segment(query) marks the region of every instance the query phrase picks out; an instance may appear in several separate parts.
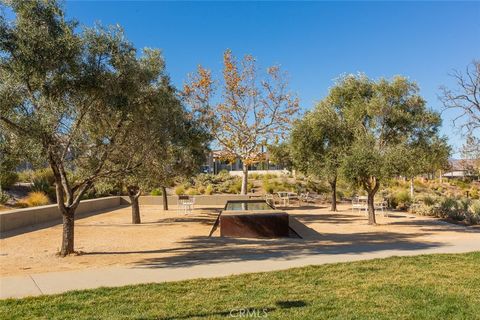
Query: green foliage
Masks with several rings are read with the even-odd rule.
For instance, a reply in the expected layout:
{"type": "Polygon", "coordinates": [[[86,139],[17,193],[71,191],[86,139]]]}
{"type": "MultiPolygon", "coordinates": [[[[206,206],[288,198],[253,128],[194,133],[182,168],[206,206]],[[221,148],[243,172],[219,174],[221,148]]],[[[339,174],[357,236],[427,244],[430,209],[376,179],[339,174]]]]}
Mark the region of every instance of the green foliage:
{"type": "MultiPolygon", "coordinates": [[[[351,144],[341,162],[341,174],[354,185],[364,188],[370,196],[374,196],[383,183],[387,183],[393,178],[399,176],[411,177],[444,165],[447,160],[450,149],[446,143],[445,138],[439,137],[438,133],[441,122],[439,114],[429,110],[419,92],[417,85],[403,77],[396,77],[391,80],[382,79],[374,82],[363,75],[357,76],[349,75],[340,79],[336,86],[332,88],[329,95],[334,97],[334,101],[341,101],[334,105],[339,111],[346,123],[345,130],[350,133],[353,138],[351,144]]],[[[401,207],[409,207],[410,200],[402,194],[391,196],[391,203],[401,207]]],[[[372,212],[369,216],[369,223],[375,223],[375,216],[372,212]]]]}
{"type": "Polygon", "coordinates": [[[472,186],[472,188],[470,190],[470,197],[473,199],[479,199],[480,197],[479,193],[479,189],[476,187],[472,186]]]}
{"type": "Polygon", "coordinates": [[[18,175],[17,173],[12,171],[7,171],[9,172],[4,172],[0,173],[0,187],[6,189],[8,189],[12,187],[18,180],[18,175]]]}
{"type": "Polygon", "coordinates": [[[0,191],[0,204],[3,205],[7,203],[10,199],[10,195],[7,193],[3,191],[0,191]]]}
{"type": "Polygon", "coordinates": [[[214,189],[212,184],[208,184],[205,190],[205,194],[208,195],[212,195],[214,191],[214,189]]]}
{"type": "Polygon", "coordinates": [[[426,215],[441,218],[446,218],[464,222],[468,224],[476,224],[480,223],[480,200],[461,199],[449,197],[443,197],[429,203],[425,202],[415,207],[414,212],[421,215],[426,215]]]}
{"type": "Polygon", "coordinates": [[[270,161],[287,169],[287,170],[291,170],[292,169],[294,165],[292,155],[291,146],[287,143],[285,142],[274,145],[272,145],[268,146],[268,151],[270,155],[270,161]]]}
{"type": "Polygon", "coordinates": [[[264,189],[266,193],[270,193],[270,194],[282,191],[293,191],[291,192],[297,191],[297,185],[291,183],[286,180],[280,180],[282,181],[270,179],[263,179],[263,189],[264,189]]]}
{"type": "Polygon", "coordinates": [[[452,320],[478,319],[480,309],[478,288],[480,257],[480,252],[459,254],[434,254],[319,265],[277,271],[236,275],[216,278],[134,285],[67,292],[55,295],[44,295],[19,299],[0,299],[0,318],[5,320],[42,318],[47,319],[81,320],[88,319],[219,319],[226,318],[239,315],[238,310],[267,310],[267,316],[255,317],[238,316],[239,319],[350,319],[398,319],[421,320],[445,319],[452,320]]]}
{"type": "Polygon", "coordinates": [[[153,196],[159,196],[163,195],[163,192],[161,188],[155,188],[151,190],[150,195],[153,196]]]}
{"type": "Polygon", "coordinates": [[[180,195],[185,194],[185,189],[183,185],[180,185],[175,188],[175,193],[176,195],[180,195]]]}
{"type": "Polygon", "coordinates": [[[186,190],[185,194],[190,195],[196,195],[200,194],[200,192],[194,188],[190,188],[186,190]]]}
{"type": "Polygon", "coordinates": [[[405,191],[401,191],[394,194],[393,203],[396,203],[396,208],[405,210],[406,209],[411,205],[412,200],[408,191],[404,190],[405,191]]]}

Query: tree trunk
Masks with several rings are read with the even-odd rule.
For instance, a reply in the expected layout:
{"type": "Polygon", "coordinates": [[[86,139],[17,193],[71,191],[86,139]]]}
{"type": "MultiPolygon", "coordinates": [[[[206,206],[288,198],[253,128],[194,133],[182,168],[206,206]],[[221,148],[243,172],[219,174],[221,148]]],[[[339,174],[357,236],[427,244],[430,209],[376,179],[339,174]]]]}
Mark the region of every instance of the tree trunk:
{"type": "Polygon", "coordinates": [[[247,189],[248,185],[248,166],[245,164],[243,164],[243,175],[242,180],[241,193],[242,195],[246,195],[248,191],[247,189]]]}
{"type": "Polygon", "coordinates": [[[64,257],[70,254],[74,253],[74,210],[66,208],[62,212],[63,224],[62,245],[60,253],[60,256],[64,257]]]}
{"type": "Polygon", "coordinates": [[[336,177],[334,180],[330,182],[331,190],[331,211],[337,211],[337,205],[336,188],[336,179],[337,181],[336,177]]]}
{"type": "Polygon", "coordinates": [[[168,201],[166,187],[162,186],[163,203],[163,207],[164,211],[168,211],[169,210],[168,207],[168,201]]]}
{"type": "Polygon", "coordinates": [[[140,224],[141,222],[139,204],[138,197],[134,196],[129,196],[131,201],[132,209],[132,224],[140,224]]]}
{"type": "Polygon", "coordinates": [[[375,225],[376,223],[375,211],[374,202],[374,197],[375,195],[372,190],[371,192],[368,193],[368,201],[367,199],[368,207],[368,224],[375,225]]]}
{"type": "Polygon", "coordinates": [[[414,179],[413,176],[410,180],[410,196],[413,201],[414,195],[414,179]]]}
{"type": "Polygon", "coordinates": [[[378,190],[380,186],[380,184],[378,180],[374,177],[373,177],[369,180],[371,180],[367,185],[366,190],[368,195],[367,199],[368,211],[368,224],[373,225],[377,224],[376,223],[375,208],[374,199],[375,195],[378,190]]]}
{"type": "Polygon", "coordinates": [[[129,197],[131,202],[132,212],[132,224],[140,224],[141,222],[140,214],[139,201],[139,197],[141,193],[140,187],[136,186],[128,186],[127,189],[129,197]]]}

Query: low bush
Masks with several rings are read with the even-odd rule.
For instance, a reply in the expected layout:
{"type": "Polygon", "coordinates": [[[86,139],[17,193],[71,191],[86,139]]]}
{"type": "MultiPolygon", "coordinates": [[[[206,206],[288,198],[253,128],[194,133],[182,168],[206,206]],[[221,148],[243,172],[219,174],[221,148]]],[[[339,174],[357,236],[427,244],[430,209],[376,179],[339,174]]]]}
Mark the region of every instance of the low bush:
{"type": "Polygon", "coordinates": [[[41,168],[43,169],[39,169],[32,171],[30,171],[30,178],[29,182],[33,182],[32,183],[36,180],[42,180],[46,181],[49,185],[54,185],[55,182],[55,178],[53,172],[50,168],[41,168]]]}
{"type": "Polygon", "coordinates": [[[438,201],[439,200],[434,197],[429,195],[425,195],[419,199],[424,204],[428,206],[432,206],[436,204],[438,201]]]}
{"type": "Polygon", "coordinates": [[[422,203],[416,206],[414,210],[415,214],[452,219],[458,221],[463,221],[468,224],[476,224],[480,223],[480,200],[460,199],[448,197],[440,199],[432,204],[422,203]]]}
{"type": "Polygon", "coordinates": [[[469,215],[468,217],[470,221],[471,224],[479,224],[480,222],[480,200],[475,200],[474,202],[473,200],[470,206],[468,211],[469,215]]]}
{"type": "Polygon", "coordinates": [[[212,185],[210,184],[209,183],[205,189],[205,194],[208,195],[212,195],[214,191],[214,189],[212,185]]]}
{"type": "Polygon", "coordinates": [[[205,187],[202,185],[201,185],[196,188],[199,194],[205,194],[205,187]]]}
{"type": "Polygon", "coordinates": [[[410,195],[408,191],[396,188],[397,189],[390,189],[386,191],[385,197],[390,207],[402,210],[406,210],[410,207],[412,202],[411,199],[410,195]]]}
{"type": "Polygon", "coordinates": [[[12,187],[18,180],[18,174],[15,172],[1,172],[0,175],[0,186],[5,189],[8,189],[12,187]]]}
{"type": "Polygon", "coordinates": [[[160,196],[164,193],[163,192],[161,188],[155,188],[151,190],[150,195],[155,196],[160,196]]]}
{"type": "Polygon", "coordinates": [[[193,188],[190,188],[186,190],[185,194],[190,195],[197,195],[201,193],[197,190],[198,189],[193,188]]]}
{"type": "Polygon", "coordinates": [[[470,190],[470,197],[475,200],[480,199],[479,191],[477,187],[473,186],[472,187],[470,190]]]}
{"type": "Polygon", "coordinates": [[[253,180],[259,180],[261,177],[261,175],[257,173],[249,173],[249,178],[253,180]]]}
{"type": "Polygon", "coordinates": [[[175,193],[176,195],[180,195],[185,194],[185,189],[183,185],[180,185],[175,188],[175,193]]]}
{"type": "Polygon", "coordinates": [[[45,193],[36,191],[38,192],[30,192],[26,197],[22,199],[18,202],[19,206],[24,207],[33,207],[45,205],[50,204],[50,201],[48,197],[45,193]]]}
{"type": "Polygon", "coordinates": [[[0,191],[0,204],[2,204],[2,205],[7,203],[8,202],[10,198],[9,194],[5,193],[7,192],[0,191]]]}

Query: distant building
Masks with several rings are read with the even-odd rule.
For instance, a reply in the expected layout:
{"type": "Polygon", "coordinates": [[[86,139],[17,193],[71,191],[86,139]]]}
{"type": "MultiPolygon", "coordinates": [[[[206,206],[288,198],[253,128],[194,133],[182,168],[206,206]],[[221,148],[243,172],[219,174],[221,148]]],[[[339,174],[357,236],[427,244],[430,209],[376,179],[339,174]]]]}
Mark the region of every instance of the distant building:
{"type": "MultiPolygon", "coordinates": [[[[243,164],[241,159],[237,159],[232,162],[225,160],[223,156],[221,150],[213,150],[208,153],[206,163],[202,167],[202,172],[216,174],[223,170],[225,170],[233,173],[237,171],[243,171],[243,164]]],[[[258,162],[248,166],[249,171],[271,171],[274,173],[281,171],[283,172],[286,171],[284,167],[276,164],[270,161],[268,152],[262,152],[259,156],[262,160],[258,162]]]]}
{"type": "Polygon", "coordinates": [[[446,178],[451,179],[479,178],[478,171],[474,169],[478,167],[478,163],[480,160],[460,159],[449,159],[450,166],[450,170],[441,175],[446,178]]]}

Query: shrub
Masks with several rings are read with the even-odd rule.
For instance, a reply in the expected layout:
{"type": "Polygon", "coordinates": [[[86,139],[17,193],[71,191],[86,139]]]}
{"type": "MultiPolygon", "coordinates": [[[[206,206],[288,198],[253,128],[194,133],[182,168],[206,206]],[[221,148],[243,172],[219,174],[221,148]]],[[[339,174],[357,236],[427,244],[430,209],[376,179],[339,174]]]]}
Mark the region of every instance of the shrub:
{"type": "Polygon", "coordinates": [[[51,169],[49,168],[42,168],[44,169],[40,169],[33,171],[32,179],[32,183],[35,180],[44,180],[48,182],[48,184],[53,185],[55,182],[55,178],[51,169]]]}
{"type": "Polygon", "coordinates": [[[19,201],[19,202],[21,206],[25,205],[27,207],[32,207],[46,205],[50,203],[48,196],[45,193],[41,192],[30,192],[27,196],[19,201]]]}
{"type": "Polygon", "coordinates": [[[396,204],[396,208],[404,210],[409,208],[411,204],[411,198],[409,192],[405,190],[397,192],[393,195],[394,199],[394,201],[396,204]]]}
{"type": "Polygon", "coordinates": [[[6,192],[0,191],[0,204],[2,204],[2,205],[7,203],[10,198],[10,197],[6,192]]]}
{"type": "Polygon", "coordinates": [[[163,192],[161,188],[155,188],[151,190],[150,195],[155,196],[160,196],[164,193],[163,192]]]}
{"type": "Polygon", "coordinates": [[[47,194],[48,193],[51,186],[47,180],[43,179],[34,179],[33,182],[31,189],[32,191],[37,192],[42,192],[47,194]]]}
{"type": "Polygon", "coordinates": [[[15,172],[1,172],[0,175],[0,186],[3,188],[8,189],[14,185],[18,180],[18,174],[15,172]]]}
{"type": "Polygon", "coordinates": [[[198,186],[197,190],[199,194],[204,194],[205,192],[205,187],[201,185],[202,186],[198,186]]]}
{"type": "Polygon", "coordinates": [[[480,222],[480,200],[476,200],[478,201],[472,201],[470,207],[469,205],[468,211],[470,223],[475,224],[479,224],[480,222]]]}
{"type": "Polygon", "coordinates": [[[414,209],[414,213],[425,216],[429,216],[438,217],[440,216],[440,211],[438,205],[428,205],[424,203],[417,205],[414,209]]]}
{"type": "Polygon", "coordinates": [[[249,173],[249,178],[254,179],[252,180],[257,180],[261,178],[261,175],[257,173],[249,173]]]}
{"type": "Polygon", "coordinates": [[[427,195],[425,195],[422,199],[423,204],[427,205],[428,206],[433,206],[437,201],[438,200],[434,197],[427,195]]]}
{"type": "Polygon", "coordinates": [[[241,187],[242,183],[241,179],[240,179],[231,184],[230,185],[228,189],[228,193],[237,194],[239,194],[241,191],[241,187]]]}
{"type": "Polygon", "coordinates": [[[198,190],[197,190],[194,188],[190,188],[188,189],[187,189],[185,193],[188,195],[197,195],[199,194],[198,190]]]}
{"type": "Polygon", "coordinates": [[[264,189],[266,193],[271,194],[274,192],[274,185],[271,183],[267,181],[264,181],[263,184],[263,189],[264,189]]]}
{"type": "Polygon", "coordinates": [[[210,184],[208,184],[205,190],[205,194],[208,195],[212,195],[214,190],[212,185],[210,184]]]}
{"type": "Polygon", "coordinates": [[[175,188],[175,193],[176,195],[180,195],[185,194],[185,189],[183,185],[180,185],[175,188]]]}
{"type": "Polygon", "coordinates": [[[472,187],[470,190],[470,195],[472,199],[478,199],[480,198],[478,188],[476,187],[472,187]]]}
{"type": "Polygon", "coordinates": [[[18,181],[20,182],[27,183],[31,183],[34,171],[32,170],[23,170],[25,171],[18,172],[18,181]]]}

